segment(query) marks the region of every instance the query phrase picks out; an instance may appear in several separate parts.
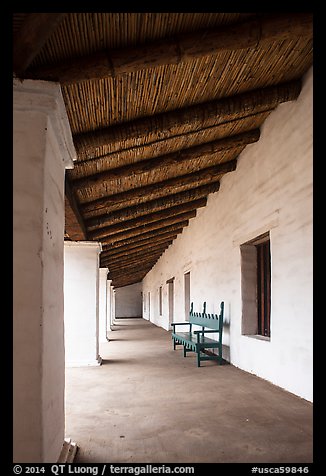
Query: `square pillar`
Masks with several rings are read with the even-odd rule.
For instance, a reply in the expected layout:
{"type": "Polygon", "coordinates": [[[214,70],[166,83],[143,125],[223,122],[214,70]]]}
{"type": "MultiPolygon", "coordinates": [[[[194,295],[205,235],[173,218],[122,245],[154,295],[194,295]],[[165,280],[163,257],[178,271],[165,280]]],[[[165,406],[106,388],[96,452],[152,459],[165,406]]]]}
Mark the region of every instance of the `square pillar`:
{"type": "Polygon", "coordinates": [[[107,304],[107,280],[108,268],[100,268],[99,271],[99,343],[107,342],[107,315],[108,311],[107,304]]]}
{"type": "Polygon", "coordinates": [[[65,379],[64,358],[63,244],[64,234],[64,182],[65,168],[73,168],[73,161],[76,157],[68,120],[59,84],[44,81],[14,80],[13,91],[13,304],[13,462],[18,463],[55,463],[59,457],[64,439],[64,383],[65,379]]]}
{"type": "Polygon", "coordinates": [[[101,244],[96,242],[80,242],[66,241],[64,245],[64,311],[65,333],[66,366],[89,366],[101,364],[101,358],[99,354],[99,254],[101,251],[101,244]]]}
{"type": "Polygon", "coordinates": [[[112,292],[112,285],[111,287],[112,280],[107,280],[107,311],[106,330],[106,335],[108,335],[107,333],[111,331],[112,311],[112,296],[111,298],[112,292]]]}
{"type": "Polygon", "coordinates": [[[115,304],[116,296],[116,292],[114,288],[112,286],[111,291],[111,325],[114,326],[114,323],[116,315],[116,302],[115,304]]]}

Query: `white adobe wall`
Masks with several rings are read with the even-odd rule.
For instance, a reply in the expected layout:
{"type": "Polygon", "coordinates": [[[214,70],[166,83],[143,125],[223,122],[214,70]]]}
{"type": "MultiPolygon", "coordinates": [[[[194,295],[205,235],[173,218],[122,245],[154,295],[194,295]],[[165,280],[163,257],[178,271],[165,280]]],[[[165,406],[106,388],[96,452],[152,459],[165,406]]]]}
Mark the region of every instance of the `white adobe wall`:
{"type": "Polygon", "coordinates": [[[115,289],[115,318],[124,317],[142,317],[142,282],[119,288],[115,289]]]}
{"type": "MultiPolygon", "coordinates": [[[[313,367],[312,248],[312,146],[312,98],[313,74],[311,69],[305,76],[301,93],[296,101],[279,105],[266,120],[261,130],[261,137],[258,143],[247,146],[239,158],[237,170],[223,177],[219,192],[209,195],[207,206],[198,210],[197,215],[178,237],[143,280],[143,291],[145,300],[151,292],[151,322],[168,330],[168,315],[167,280],[175,276],[174,321],[184,320],[184,273],[191,271],[191,299],[196,309],[201,310],[203,300],[207,301],[207,312],[218,312],[220,300],[225,300],[224,356],[239,368],[259,376],[312,402],[313,367]],[[271,341],[266,341],[241,335],[241,289],[240,244],[270,230],[272,271],[271,324],[271,341]],[[163,285],[163,316],[158,316],[158,287],[163,285]]],[[[148,319],[148,302],[143,317],[148,319]]]]}

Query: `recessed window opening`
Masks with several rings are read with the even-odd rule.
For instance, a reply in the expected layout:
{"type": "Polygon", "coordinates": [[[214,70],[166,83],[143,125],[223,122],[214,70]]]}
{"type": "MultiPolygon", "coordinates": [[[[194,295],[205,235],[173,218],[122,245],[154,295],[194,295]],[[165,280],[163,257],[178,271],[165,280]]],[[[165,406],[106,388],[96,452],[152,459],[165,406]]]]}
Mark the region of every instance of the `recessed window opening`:
{"type": "Polygon", "coordinates": [[[190,304],[190,272],[188,272],[184,274],[184,290],[185,316],[185,320],[187,321],[189,320],[190,304]]]}
{"type": "Polygon", "coordinates": [[[260,337],[269,340],[271,333],[271,265],[270,240],[269,233],[266,233],[240,246],[241,254],[241,278],[242,300],[242,334],[245,335],[260,337]]]}
{"type": "Polygon", "coordinates": [[[162,316],[162,286],[160,286],[159,289],[159,315],[162,316]]]}
{"type": "Polygon", "coordinates": [[[166,281],[166,282],[168,285],[168,307],[169,323],[173,322],[174,318],[174,277],[173,277],[166,281]]]}
{"type": "Polygon", "coordinates": [[[257,334],[263,336],[270,337],[270,292],[271,276],[270,253],[270,242],[269,239],[266,241],[256,245],[257,257],[257,302],[258,324],[257,334]]]}

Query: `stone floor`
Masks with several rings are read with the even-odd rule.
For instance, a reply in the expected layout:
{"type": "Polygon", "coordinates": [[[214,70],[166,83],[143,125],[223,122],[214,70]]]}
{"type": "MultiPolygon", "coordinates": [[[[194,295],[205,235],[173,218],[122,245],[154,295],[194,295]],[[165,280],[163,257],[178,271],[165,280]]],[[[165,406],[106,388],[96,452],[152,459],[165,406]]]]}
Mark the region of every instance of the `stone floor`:
{"type": "Polygon", "coordinates": [[[142,319],[120,319],[109,334],[110,342],[101,344],[100,351],[104,363],[98,367],[66,369],[66,435],[78,444],[76,463],[276,463],[312,463],[312,404],[277,387],[264,380],[240,370],[229,364],[220,366],[210,360],[197,368],[194,354],[189,354],[184,359],[182,349],[173,351],[170,333],[142,319]]]}

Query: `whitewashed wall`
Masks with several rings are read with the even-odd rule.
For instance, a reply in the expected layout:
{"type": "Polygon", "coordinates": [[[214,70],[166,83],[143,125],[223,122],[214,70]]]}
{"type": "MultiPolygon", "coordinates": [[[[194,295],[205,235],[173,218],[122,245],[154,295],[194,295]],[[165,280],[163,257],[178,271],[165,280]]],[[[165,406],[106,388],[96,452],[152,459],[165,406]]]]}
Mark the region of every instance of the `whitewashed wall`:
{"type": "Polygon", "coordinates": [[[115,318],[124,317],[142,317],[142,282],[131,285],[115,289],[115,318]]]}
{"type": "Polygon", "coordinates": [[[201,310],[203,300],[207,301],[207,312],[218,312],[221,299],[225,302],[224,356],[236,366],[270,381],[312,402],[313,349],[312,316],[312,101],[313,74],[311,68],[304,79],[302,92],[296,101],[279,105],[266,120],[261,130],[261,137],[258,143],[247,146],[239,158],[237,170],[223,177],[219,192],[210,195],[206,207],[198,210],[197,215],[172,244],[145,278],[143,282],[144,304],[144,318],[148,319],[148,292],[151,296],[150,321],[168,330],[168,285],[166,281],[174,276],[174,321],[184,320],[184,273],[191,271],[190,296],[196,310],[201,310]],[[241,335],[241,287],[240,244],[270,230],[272,271],[271,322],[271,340],[267,341],[241,335]],[[158,288],[163,285],[163,316],[159,316],[158,288]]]}

